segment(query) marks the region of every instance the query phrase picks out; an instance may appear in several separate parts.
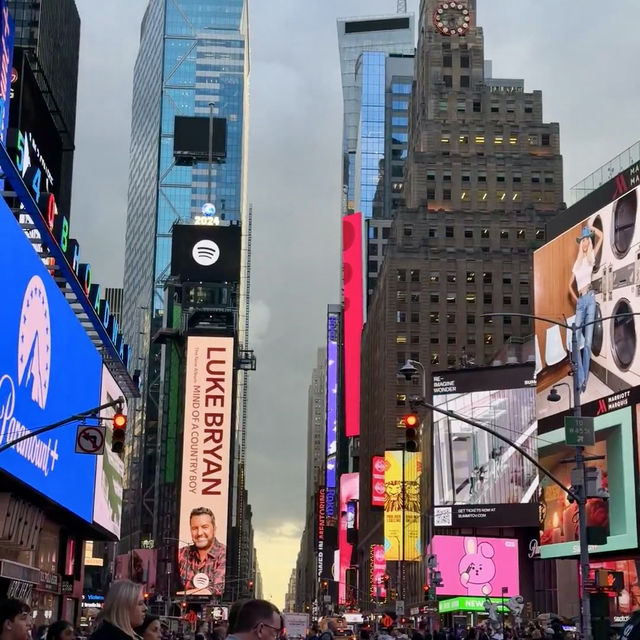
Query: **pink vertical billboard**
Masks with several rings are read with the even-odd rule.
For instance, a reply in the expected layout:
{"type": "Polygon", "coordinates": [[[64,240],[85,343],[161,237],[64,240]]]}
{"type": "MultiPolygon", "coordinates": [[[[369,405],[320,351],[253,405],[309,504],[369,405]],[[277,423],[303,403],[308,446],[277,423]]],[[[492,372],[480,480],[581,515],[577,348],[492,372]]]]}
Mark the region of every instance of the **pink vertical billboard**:
{"type": "Polygon", "coordinates": [[[346,592],[346,571],[352,564],[353,544],[349,543],[348,538],[348,529],[350,525],[357,527],[357,522],[349,522],[350,517],[354,518],[358,515],[349,509],[349,504],[359,499],[359,473],[349,473],[340,475],[340,498],[339,541],[339,604],[345,604],[347,595],[346,592]]]}
{"type": "Polygon", "coordinates": [[[373,456],[372,459],[371,482],[371,505],[384,507],[385,489],[385,483],[384,479],[385,469],[385,460],[384,456],[373,456]]]}
{"type": "Polygon", "coordinates": [[[431,552],[437,556],[438,568],[442,575],[443,584],[438,589],[438,595],[464,596],[507,597],[519,595],[519,577],[518,544],[517,539],[497,538],[489,538],[470,536],[445,536],[437,535],[432,538],[431,552]]]}
{"type": "Polygon", "coordinates": [[[345,433],[347,437],[358,437],[360,432],[360,353],[363,322],[363,278],[362,255],[362,213],[357,213],[343,217],[343,291],[344,331],[345,433]]]}
{"type": "Polygon", "coordinates": [[[384,585],[384,576],[386,572],[386,565],[384,545],[370,545],[370,593],[372,598],[376,599],[378,598],[382,600],[386,599],[386,589],[384,585]]]}

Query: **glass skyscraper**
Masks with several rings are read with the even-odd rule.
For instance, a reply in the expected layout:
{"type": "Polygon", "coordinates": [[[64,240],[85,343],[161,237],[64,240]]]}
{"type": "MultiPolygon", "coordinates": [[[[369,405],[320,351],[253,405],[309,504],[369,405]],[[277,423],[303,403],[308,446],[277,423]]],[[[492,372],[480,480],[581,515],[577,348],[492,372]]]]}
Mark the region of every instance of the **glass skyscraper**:
{"type": "MultiPolygon", "coordinates": [[[[173,155],[174,116],[196,116],[225,118],[227,123],[227,156],[224,162],[214,165],[211,174],[211,194],[219,216],[224,220],[242,223],[246,209],[246,185],[249,53],[247,0],[149,0],[141,27],[139,50],[134,69],[128,205],[125,258],[122,328],[137,357],[136,367],[142,371],[143,401],[133,426],[133,441],[130,447],[133,460],[144,460],[141,470],[131,465],[131,474],[142,473],[142,478],[129,478],[129,486],[142,487],[142,495],[151,495],[158,441],[161,349],[149,339],[162,325],[165,303],[165,284],[170,272],[172,227],[176,223],[187,223],[209,199],[209,167],[207,162],[186,166],[176,165],[173,155]]],[[[152,531],[149,516],[144,509],[141,524],[131,523],[133,539],[138,525],[143,532],[152,531]]]]}

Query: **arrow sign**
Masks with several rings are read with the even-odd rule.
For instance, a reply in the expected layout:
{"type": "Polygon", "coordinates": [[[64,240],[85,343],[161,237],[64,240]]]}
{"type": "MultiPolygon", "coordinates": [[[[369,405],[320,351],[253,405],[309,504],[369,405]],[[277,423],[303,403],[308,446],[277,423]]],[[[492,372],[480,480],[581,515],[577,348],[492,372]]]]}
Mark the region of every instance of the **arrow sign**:
{"type": "Polygon", "coordinates": [[[75,453],[98,455],[104,453],[105,435],[105,427],[101,426],[94,426],[80,425],[77,429],[75,449],[75,453]]]}

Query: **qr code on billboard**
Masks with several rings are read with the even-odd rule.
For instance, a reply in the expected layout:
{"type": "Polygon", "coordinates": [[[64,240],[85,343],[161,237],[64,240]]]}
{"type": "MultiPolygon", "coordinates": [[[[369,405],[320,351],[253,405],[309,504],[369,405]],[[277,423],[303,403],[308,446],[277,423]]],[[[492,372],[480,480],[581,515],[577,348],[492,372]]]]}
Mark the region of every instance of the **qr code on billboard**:
{"type": "Polygon", "coordinates": [[[452,527],[452,507],[435,507],[434,512],[434,526],[447,527],[452,527]]]}

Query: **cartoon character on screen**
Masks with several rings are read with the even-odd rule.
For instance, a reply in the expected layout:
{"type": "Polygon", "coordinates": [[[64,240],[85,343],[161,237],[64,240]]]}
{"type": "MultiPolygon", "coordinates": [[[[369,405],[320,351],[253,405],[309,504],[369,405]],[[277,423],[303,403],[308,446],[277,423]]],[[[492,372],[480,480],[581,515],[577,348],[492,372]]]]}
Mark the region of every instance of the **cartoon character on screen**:
{"type": "Polygon", "coordinates": [[[487,596],[491,594],[492,588],[491,582],[496,575],[496,567],[492,559],[495,553],[493,546],[487,542],[478,542],[477,537],[465,537],[463,542],[465,555],[460,559],[458,567],[461,585],[467,589],[467,596],[487,596]]]}

